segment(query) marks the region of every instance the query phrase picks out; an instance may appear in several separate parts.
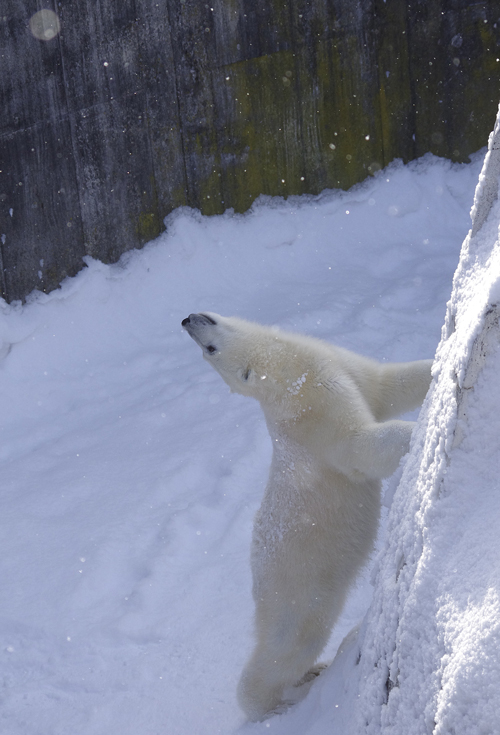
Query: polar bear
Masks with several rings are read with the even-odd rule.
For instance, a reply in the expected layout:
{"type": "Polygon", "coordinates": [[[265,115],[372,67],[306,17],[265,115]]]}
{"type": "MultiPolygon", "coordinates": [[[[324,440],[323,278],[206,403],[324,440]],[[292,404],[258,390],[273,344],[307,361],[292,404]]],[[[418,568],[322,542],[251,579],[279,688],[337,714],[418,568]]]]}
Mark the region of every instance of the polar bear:
{"type": "Polygon", "coordinates": [[[422,404],[431,380],[431,359],[405,363],[383,364],[314,338],[290,333],[231,317],[208,312],[191,314],[181,324],[202,349],[203,355],[233,391],[259,400],[274,447],[268,483],[254,525],[251,559],[255,608],[256,646],[238,684],[238,700],[250,720],[260,720],[285,707],[284,690],[315,675],[314,665],[324,647],[356,575],[369,556],[378,529],[381,479],[392,474],[408,450],[414,423],[391,418],[422,404]]]}

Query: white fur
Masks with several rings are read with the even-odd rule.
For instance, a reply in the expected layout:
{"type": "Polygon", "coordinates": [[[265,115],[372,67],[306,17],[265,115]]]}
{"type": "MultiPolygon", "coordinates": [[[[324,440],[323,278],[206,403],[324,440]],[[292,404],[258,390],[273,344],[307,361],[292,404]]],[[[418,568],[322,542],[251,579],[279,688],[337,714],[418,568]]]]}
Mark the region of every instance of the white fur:
{"type": "Polygon", "coordinates": [[[297,683],[310,670],[323,649],[343,605],[350,586],[372,549],[379,519],[380,479],[391,474],[408,450],[413,423],[391,418],[421,404],[429,386],[432,360],[384,365],[319,340],[208,312],[190,315],[182,324],[202,348],[204,356],[234,391],[258,399],[262,407],[274,447],[268,484],[255,521],[252,551],[253,592],[256,608],[256,647],[244,670],[238,688],[239,702],[250,719],[258,720],[281,706],[284,689],[297,683]]]}

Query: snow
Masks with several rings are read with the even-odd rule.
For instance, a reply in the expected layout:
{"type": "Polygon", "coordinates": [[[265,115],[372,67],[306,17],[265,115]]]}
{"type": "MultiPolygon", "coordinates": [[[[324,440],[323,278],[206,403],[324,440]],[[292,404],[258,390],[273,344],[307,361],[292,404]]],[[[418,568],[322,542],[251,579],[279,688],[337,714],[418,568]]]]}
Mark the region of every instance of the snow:
{"type": "MultiPolygon", "coordinates": [[[[206,217],[184,208],[167,217],[167,232],[142,250],[130,252],[111,267],[89,258],[85,269],[49,295],[34,293],[26,305],[0,305],[0,355],[2,504],[0,633],[1,689],[0,731],[14,735],[157,735],[204,735],[271,732],[298,735],[346,732],[353,718],[359,675],[371,652],[356,666],[358,637],[351,635],[333,665],[314,682],[306,699],[283,715],[259,724],[246,724],[235,697],[237,679],[252,645],[252,607],[249,559],[252,523],[266,482],[272,447],[258,403],[230,393],[179,324],[189,313],[205,310],[238,316],[310,334],[381,360],[409,360],[433,356],[436,350],[484,154],[466,166],[427,156],[407,166],[397,162],[348,192],[328,191],[317,197],[282,199],[261,197],[248,214],[206,217]]],[[[490,374],[499,368],[491,361],[477,384],[491,403],[471,413],[459,456],[446,480],[460,488],[452,494],[444,489],[440,506],[429,504],[429,513],[439,514],[419,581],[427,591],[423,604],[439,613],[440,648],[429,630],[431,651],[447,657],[436,702],[443,734],[450,712],[464,711],[464,733],[468,717],[495,704],[481,665],[498,643],[498,574],[494,568],[497,471],[492,471],[499,403],[490,374]],[[445,568],[437,573],[436,551],[446,550],[445,568]],[[480,473],[479,493],[472,492],[468,479],[480,473]],[[474,545],[478,534],[494,546],[474,545]]],[[[368,568],[352,593],[323,658],[331,662],[344,636],[364,617],[373,595],[368,568]]],[[[380,689],[367,683],[362,711],[375,712],[380,689]]],[[[402,578],[412,562],[412,529],[405,526],[407,546],[402,578]]],[[[415,495],[415,522],[425,538],[426,506],[419,510],[415,495]]],[[[388,536],[382,527],[378,547],[383,550],[397,525],[392,519],[388,536]]],[[[387,485],[387,504],[395,488],[394,477],[387,485]]],[[[408,502],[396,492],[395,509],[408,502]]],[[[424,644],[413,641],[417,659],[424,644]]],[[[416,698],[408,717],[419,713],[416,698]]]]}

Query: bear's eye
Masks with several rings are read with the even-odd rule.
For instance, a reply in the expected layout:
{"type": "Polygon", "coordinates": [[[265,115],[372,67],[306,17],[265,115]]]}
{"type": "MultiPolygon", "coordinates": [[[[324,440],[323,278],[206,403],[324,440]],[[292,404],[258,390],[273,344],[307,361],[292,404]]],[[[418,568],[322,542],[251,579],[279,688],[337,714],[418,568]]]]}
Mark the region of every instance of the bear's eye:
{"type": "Polygon", "coordinates": [[[246,368],[248,369],[243,373],[242,374],[242,380],[247,381],[249,377],[251,370],[250,368],[246,368]]]}
{"type": "Polygon", "coordinates": [[[212,345],[208,345],[206,349],[211,354],[215,352],[216,351],[216,347],[212,345]]]}

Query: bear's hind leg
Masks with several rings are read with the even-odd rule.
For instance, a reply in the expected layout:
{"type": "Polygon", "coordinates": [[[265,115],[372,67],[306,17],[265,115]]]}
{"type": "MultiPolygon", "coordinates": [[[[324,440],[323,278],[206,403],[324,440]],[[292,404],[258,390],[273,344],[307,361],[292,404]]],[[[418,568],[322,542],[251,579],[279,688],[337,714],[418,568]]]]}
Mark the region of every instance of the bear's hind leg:
{"type": "MultiPolygon", "coordinates": [[[[253,654],[246,666],[241,677],[238,688],[238,697],[240,705],[251,720],[263,720],[267,714],[278,711],[281,704],[286,704],[283,700],[283,693],[286,688],[302,684],[309,673],[314,671],[313,666],[328,640],[331,628],[330,621],[323,620],[322,616],[311,615],[302,620],[292,621],[290,614],[285,614],[282,620],[271,620],[272,630],[262,631],[263,625],[259,626],[258,641],[253,654]]],[[[318,670],[314,677],[321,672],[318,670]]]]}

